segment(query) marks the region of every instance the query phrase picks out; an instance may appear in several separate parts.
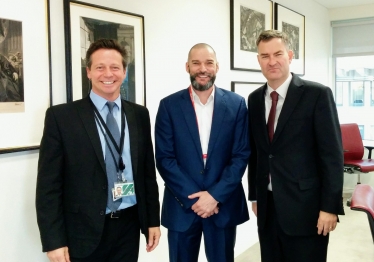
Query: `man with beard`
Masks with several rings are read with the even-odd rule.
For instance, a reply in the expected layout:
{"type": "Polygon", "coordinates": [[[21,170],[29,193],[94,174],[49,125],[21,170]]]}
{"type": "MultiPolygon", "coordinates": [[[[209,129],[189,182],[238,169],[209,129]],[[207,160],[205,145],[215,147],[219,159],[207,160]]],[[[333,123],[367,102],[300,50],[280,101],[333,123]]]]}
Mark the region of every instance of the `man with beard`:
{"type": "Polygon", "coordinates": [[[219,88],[214,85],[215,78],[219,68],[213,48],[206,44],[200,43],[191,48],[186,65],[186,71],[190,74],[191,84],[188,88],[175,93],[161,100],[156,119],[155,131],[156,165],[160,174],[165,182],[165,186],[161,222],[168,230],[169,256],[171,262],[198,262],[198,257],[202,232],[204,236],[205,250],[208,261],[221,262],[233,262],[236,233],[236,226],[249,220],[248,210],[241,180],[250,154],[248,138],[247,110],[244,98],[232,92],[219,88]]]}

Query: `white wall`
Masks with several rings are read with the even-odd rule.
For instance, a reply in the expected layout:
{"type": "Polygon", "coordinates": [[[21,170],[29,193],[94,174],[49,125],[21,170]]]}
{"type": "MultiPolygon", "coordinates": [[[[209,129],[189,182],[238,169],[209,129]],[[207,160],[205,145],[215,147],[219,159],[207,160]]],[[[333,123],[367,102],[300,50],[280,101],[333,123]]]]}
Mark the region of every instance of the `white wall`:
{"type": "Polygon", "coordinates": [[[354,19],[358,18],[373,17],[374,11],[374,4],[368,4],[366,5],[352,6],[348,7],[331,9],[329,11],[329,16],[331,21],[340,20],[354,19]]]}
{"type": "MultiPolygon", "coordinates": [[[[145,20],[146,81],[147,85],[147,106],[151,115],[152,127],[157,111],[159,100],[168,95],[189,85],[189,78],[184,68],[189,48],[196,43],[201,42],[209,43],[215,49],[220,65],[220,70],[217,76],[216,85],[229,90],[231,81],[263,81],[263,76],[259,73],[235,71],[230,70],[230,23],[229,0],[192,0],[188,1],[176,0],[160,0],[156,1],[138,0],[117,1],[87,0],[85,2],[109,7],[143,15],[145,20]]],[[[12,262],[23,261],[26,253],[28,259],[34,261],[48,261],[42,253],[35,216],[34,205],[36,172],[38,155],[36,151],[32,152],[0,155],[0,170],[1,208],[3,225],[0,230],[1,260],[12,262]],[[14,188],[22,188],[21,194],[10,194],[14,188]],[[15,213],[12,207],[17,207],[15,213]]],[[[328,10],[311,0],[296,1],[290,0],[280,0],[279,3],[306,16],[306,30],[305,49],[306,73],[303,78],[320,82],[324,84],[329,84],[330,74],[329,62],[330,52],[330,27],[328,10]]],[[[57,104],[66,102],[63,24],[62,0],[51,0],[52,59],[53,85],[53,103],[57,104]]],[[[256,221],[252,213],[251,220],[238,227],[238,232],[235,253],[237,256],[257,241],[256,221]]],[[[145,243],[142,239],[139,262],[151,261],[160,262],[168,261],[167,240],[167,231],[162,227],[162,236],[160,246],[153,252],[148,255],[145,251],[145,243]]],[[[159,184],[162,200],[163,182],[159,177],[159,184]]],[[[200,261],[206,261],[202,249],[200,261]]],[[[244,175],[243,183],[246,188],[246,179],[244,175]]]]}

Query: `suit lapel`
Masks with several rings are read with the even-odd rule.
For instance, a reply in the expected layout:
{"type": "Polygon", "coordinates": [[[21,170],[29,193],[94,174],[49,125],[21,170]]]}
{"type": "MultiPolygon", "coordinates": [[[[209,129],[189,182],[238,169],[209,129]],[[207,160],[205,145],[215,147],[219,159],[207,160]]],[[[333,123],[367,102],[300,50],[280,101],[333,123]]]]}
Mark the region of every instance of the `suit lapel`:
{"type": "Polygon", "coordinates": [[[94,116],[94,111],[88,96],[82,100],[81,99],[81,103],[77,106],[78,113],[82,121],[86,131],[88,135],[89,136],[94,149],[101,166],[104,171],[106,170],[105,165],[103,153],[101,143],[96,124],[94,116]]]}
{"type": "MultiPolygon", "coordinates": [[[[195,111],[192,104],[190,95],[188,89],[186,89],[182,94],[180,104],[182,112],[190,133],[195,146],[197,150],[199,156],[203,156],[202,155],[202,151],[200,141],[199,133],[197,124],[197,120],[195,111]]],[[[198,158],[202,160],[202,157],[198,158]]]]}
{"type": "Polygon", "coordinates": [[[264,137],[265,141],[269,144],[270,143],[268,134],[265,110],[265,96],[267,85],[268,84],[264,84],[260,90],[262,91],[258,93],[259,97],[251,100],[257,103],[253,108],[257,108],[259,111],[258,115],[260,119],[256,119],[254,124],[253,122],[252,124],[252,128],[258,123],[258,125],[260,129],[260,133],[264,135],[264,137]]]}
{"type": "Polygon", "coordinates": [[[137,173],[136,171],[138,166],[138,140],[139,138],[137,121],[136,116],[136,114],[133,107],[128,103],[127,102],[122,100],[122,105],[124,108],[125,113],[127,122],[127,125],[129,130],[129,134],[125,134],[125,135],[129,135],[130,141],[131,162],[132,164],[133,173],[134,177],[137,173]]]}
{"type": "Polygon", "coordinates": [[[214,105],[212,122],[210,135],[208,147],[208,159],[211,154],[220,132],[227,108],[226,100],[225,100],[224,96],[224,92],[218,88],[216,88],[215,91],[214,105]]]}
{"type": "Polygon", "coordinates": [[[274,135],[273,142],[275,142],[279,136],[288,120],[290,116],[299,102],[303,93],[303,89],[299,87],[303,85],[301,79],[294,75],[293,76],[287,92],[286,99],[283,105],[278,121],[276,129],[274,135]]]}

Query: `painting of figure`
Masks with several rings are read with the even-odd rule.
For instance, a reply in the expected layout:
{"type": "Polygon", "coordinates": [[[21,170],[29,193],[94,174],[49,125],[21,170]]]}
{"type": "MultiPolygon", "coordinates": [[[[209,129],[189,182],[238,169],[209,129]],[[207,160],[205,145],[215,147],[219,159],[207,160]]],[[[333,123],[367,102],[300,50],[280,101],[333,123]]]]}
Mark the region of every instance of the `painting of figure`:
{"type": "Polygon", "coordinates": [[[282,31],[286,33],[288,36],[289,37],[290,49],[293,50],[294,54],[294,59],[299,59],[300,55],[299,36],[300,38],[299,27],[293,25],[285,22],[282,22],[282,31]]]}
{"type": "Polygon", "coordinates": [[[257,52],[256,40],[260,33],[265,30],[265,14],[249,8],[240,5],[240,49],[244,51],[257,52]]]}
{"type": "Polygon", "coordinates": [[[0,18],[0,103],[11,102],[24,102],[24,90],[23,67],[23,61],[22,30],[22,22],[0,18]]]}

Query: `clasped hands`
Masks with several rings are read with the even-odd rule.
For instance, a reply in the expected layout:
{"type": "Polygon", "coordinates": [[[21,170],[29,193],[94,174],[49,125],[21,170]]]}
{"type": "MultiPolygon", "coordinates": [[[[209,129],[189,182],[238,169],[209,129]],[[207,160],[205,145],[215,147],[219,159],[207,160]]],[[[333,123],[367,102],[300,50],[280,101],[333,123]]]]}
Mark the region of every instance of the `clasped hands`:
{"type": "Polygon", "coordinates": [[[217,201],[206,191],[201,191],[196,193],[195,193],[188,196],[189,199],[199,198],[197,202],[196,203],[192,205],[191,209],[198,215],[203,218],[207,218],[215,214],[218,214],[219,210],[218,206],[218,201],[217,201]]]}

